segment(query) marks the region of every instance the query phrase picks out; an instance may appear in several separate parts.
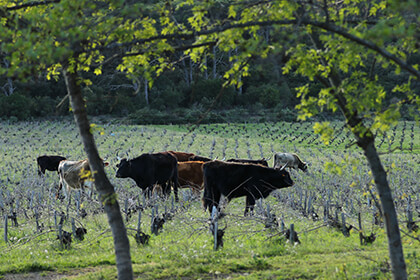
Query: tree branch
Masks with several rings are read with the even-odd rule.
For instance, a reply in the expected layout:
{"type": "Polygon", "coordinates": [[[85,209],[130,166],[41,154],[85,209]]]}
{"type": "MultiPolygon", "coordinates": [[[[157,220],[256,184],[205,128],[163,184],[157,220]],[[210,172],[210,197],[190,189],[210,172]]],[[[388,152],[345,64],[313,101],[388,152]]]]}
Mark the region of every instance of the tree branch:
{"type": "Polygon", "coordinates": [[[420,72],[415,69],[399,58],[382,48],[370,41],[361,38],[349,33],[346,29],[330,23],[313,21],[303,18],[302,19],[258,21],[252,21],[244,23],[225,24],[221,26],[217,26],[213,28],[200,31],[192,31],[181,33],[176,33],[163,35],[159,35],[147,38],[135,40],[124,43],[113,43],[105,47],[108,49],[129,47],[135,45],[143,44],[159,40],[166,40],[177,39],[190,40],[200,36],[221,33],[228,30],[235,29],[239,29],[258,26],[262,27],[276,25],[292,25],[296,24],[313,26],[337,34],[365,47],[374,51],[380,55],[392,61],[408,72],[415,76],[420,80],[420,72]]]}
{"type": "Polygon", "coordinates": [[[420,80],[420,72],[415,69],[411,66],[394,55],[385,50],[386,49],[381,48],[372,42],[368,41],[349,33],[345,29],[338,26],[326,23],[318,22],[303,20],[302,23],[303,24],[311,25],[331,32],[335,33],[370,49],[376,52],[382,56],[394,62],[402,68],[412,74],[420,80]]]}
{"type": "Polygon", "coordinates": [[[6,11],[9,11],[23,9],[25,8],[39,6],[44,5],[48,5],[54,3],[58,3],[62,0],[47,0],[45,1],[31,2],[15,6],[9,7],[6,8],[6,11]]]}

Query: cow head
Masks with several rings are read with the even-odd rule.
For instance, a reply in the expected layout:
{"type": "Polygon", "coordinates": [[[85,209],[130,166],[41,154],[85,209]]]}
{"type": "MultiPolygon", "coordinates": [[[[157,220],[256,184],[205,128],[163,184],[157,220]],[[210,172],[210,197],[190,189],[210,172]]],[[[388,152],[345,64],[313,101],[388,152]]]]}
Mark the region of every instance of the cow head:
{"type": "Polygon", "coordinates": [[[129,176],[130,170],[130,161],[124,158],[125,159],[121,159],[120,164],[119,162],[116,166],[118,169],[116,175],[117,178],[126,178],[129,176]]]}
{"type": "Polygon", "coordinates": [[[278,171],[280,174],[282,182],[285,186],[286,187],[294,186],[293,185],[294,183],[290,176],[289,172],[284,169],[284,167],[278,171]]]}

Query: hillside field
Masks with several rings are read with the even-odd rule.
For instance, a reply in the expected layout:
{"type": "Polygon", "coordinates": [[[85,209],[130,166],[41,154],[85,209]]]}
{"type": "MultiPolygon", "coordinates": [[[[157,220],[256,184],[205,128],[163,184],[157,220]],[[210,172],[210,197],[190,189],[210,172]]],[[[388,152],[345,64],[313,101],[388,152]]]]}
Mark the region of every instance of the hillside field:
{"type": "MultiPolygon", "coordinates": [[[[366,160],[342,122],[331,122],[336,132],[327,147],[313,131],[313,123],[305,122],[208,124],[196,127],[184,125],[132,126],[98,120],[92,128],[101,157],[111,164],[105,169],[116,190],[130,240],[134,275],[140,279],[391,279],[391,275],[386,236],[376,203],[378,198],[366,160]],[[293,187],[275,191],[266,199],[257,203],[254,216],[243,217],[245,198],[236,198],[224,207],[226,216],[219,220],[219,228],[224,230],[223,247],[214,251],[213,237],[209,230],[209,214],[203,209],[200,198],[194,197],[189,189],[182,189],[179,203],[174,203],[172,197],[166,200],[155,197],[149,201],[144,199],[140,190],[131,179],[119,179],[115,177],[118,158],[134,158],[143,153],[159,152],[166,150],[185,151],[215,159],[244,158],[255,159],[266,158],[272,167],[274,152],[294,152],[310,165],[307,173],[291,169],[290,174],[295,183],[293,187]],[[151,219],[155,214],[168,217],[158,235],[151,234],[151,219]],[[135,236],[138,229],[151,236],[147,245],[137,244],[135,236]],[[291,241],[284,236],[292,224],[300,242],[291,241]],[[374,241],[361,244],[360,235],[374,237],[374,241]]],[[[0,279],[116,279],[116,271],[112,237],[107,220],[95,193],[72,191],[72,201],[55,199],[59,175],[48,171],[43,178],[37,175],[36,158],[41,155],[62,155],[73,161],[86,158],[76,126],[72,120],[0,123],[0,279]],[[58,231],[72,232],[73,228],[82,227],[87,230],[83,240],[78,240],[73,236],[70,246],[65,246],[57,239],[58,231]]],[[[392,189],[398,214],[409,279],[420,279],[420,230],[412,231],[406,226],[410,218],[420,228],[420,127],[416,122],[401,121],[386,134],[377,136],[376,143],[392,189]]]]}

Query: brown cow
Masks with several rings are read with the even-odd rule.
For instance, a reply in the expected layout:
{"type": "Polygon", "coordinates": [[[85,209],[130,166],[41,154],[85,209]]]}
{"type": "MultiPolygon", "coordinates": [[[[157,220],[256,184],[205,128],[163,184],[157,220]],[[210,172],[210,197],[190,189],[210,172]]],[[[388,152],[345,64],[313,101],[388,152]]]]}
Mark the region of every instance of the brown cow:
{"type": "Polygon", "coordinates": [[[194,195],[199,196],[199,192],[203,189],[203,171],[202,167],[204,162],[200,161],[187,161],[185,162],[178,162],[178,171],[179,181],[180,187],[190,187],[194,194],[194,195]]]}

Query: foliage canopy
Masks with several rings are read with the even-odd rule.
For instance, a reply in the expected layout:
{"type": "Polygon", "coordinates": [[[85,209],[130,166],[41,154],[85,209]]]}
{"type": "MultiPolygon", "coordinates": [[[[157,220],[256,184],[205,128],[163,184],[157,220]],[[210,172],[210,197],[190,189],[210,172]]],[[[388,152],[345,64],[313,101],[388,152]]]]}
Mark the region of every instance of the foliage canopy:
{"type": "MultiPolygon", "coordinates": [[[[101,75],[103,66],[112,62],[117,70],[134,79],[140,75],[146,77],[151,86],[157,76],[172,69],[186,57],[199,64],[202,70],[206,68],[205,57],[212,57],[212,48],[216,47],[223,52],[229,52],[230,67],[223,74],[227,84],[242,85],[244,76],[249,75],[249,61],[256,57],[266,57],[271,54],[283,54],[286,58],[282,73],[292,72],[308,77],[309,83],[296,90],[301,103],[298,107],[301,113],[300,118],[305,119],[325,110],[338,111],[336,94],[341,95],[347,100],[348,111],[357,111],[361,117],[372,120],[372,129],[380,131],[386,130],[398,117],[401,105],[407,103],[419,104],[419,96],[414,89],[418,82],[412,79],[420,76],[417,65],[409,65],[410,57],[416,54],[419,44],[416,31],[420,27],[416,14],[420,6],[414,1],[404,1],[404,7],[397,1],[343,1],[339,2],[311,1],[156,1],[141,3],[134,1],[75,1],[54,0],[41,2],[19,1],[1,1],[1,56],[9,62],[9,67],[0,67],[0,75],[8,75],[19,79],[39,75],[47,68],[48,78],[57,77],[63,65],[73,70],[101,75]],[[392,92],[385,92],[373,70],[381,67],[400,75],[401,71],[412,76],[403,75],[402,83],[396,84],[392,92]],[[384,104],[384,96],[403,92],[402,98],[392,105],[384,104]],[[325,85],[315,96],[309,90],[315,80],[325,85]],[[328,83],[331,72],[341,77],[340,85],[332,85],[328,83]]],[[[88,86],[92,82],[86,77],[82,82],[88,86]]]]}

